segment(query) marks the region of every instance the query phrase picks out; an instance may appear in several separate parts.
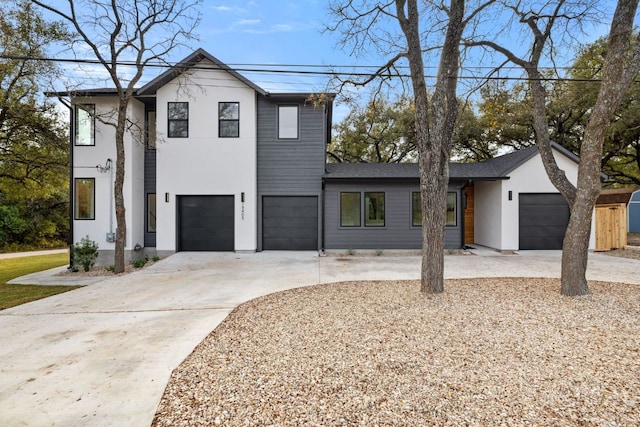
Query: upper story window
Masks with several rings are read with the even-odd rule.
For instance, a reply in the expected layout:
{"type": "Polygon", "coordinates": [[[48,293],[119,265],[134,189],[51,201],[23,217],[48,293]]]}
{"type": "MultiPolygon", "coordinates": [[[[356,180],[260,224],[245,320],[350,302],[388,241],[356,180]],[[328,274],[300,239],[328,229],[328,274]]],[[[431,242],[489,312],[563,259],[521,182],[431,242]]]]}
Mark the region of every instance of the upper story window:
{"type": "MultiPolygon", "coordinates": [[[[457,192],[447,192],[446,209],[445,225],[448,226],[453,227],[457,226],[457,192]]],[[[420,192],[412,192],[412,226],[422,226],[422,220],[421,199],[420,192]]]]}
{"type": "Polygon", "coordinates": [[[299,114],[297,105],[278,105],[278,139],[299,139],[299,114]]]}
{"type": "Polygon", "coordinates": [[[157,125],[156,118],[156,111],[147,111],[146,130],[146,148],[149,150],[156,150],[156,126],[157,125]]]}
{"type": "Polygon", "coordinates": [[[189,106],[188,102],[168,102],[168,137],[177,138],[188,138],[189,118],[189,106]]]}
{"type": "Polygon", "coordinates": [[[77,104],[75,107],[75,146],[95,146],[95,104],[77,104]]]}
{"type": "Polygon", "coordinates": [[[74,203],[74,219],[79,220],[95,220],[95,178],[76,178],[74,181],[75,192],[74,203]]]}
{"type": "Polygon", "coordinates": [[[239,102],[219,102],[219,137],[224,137],[235,138],[239,137],[239,102]]]}

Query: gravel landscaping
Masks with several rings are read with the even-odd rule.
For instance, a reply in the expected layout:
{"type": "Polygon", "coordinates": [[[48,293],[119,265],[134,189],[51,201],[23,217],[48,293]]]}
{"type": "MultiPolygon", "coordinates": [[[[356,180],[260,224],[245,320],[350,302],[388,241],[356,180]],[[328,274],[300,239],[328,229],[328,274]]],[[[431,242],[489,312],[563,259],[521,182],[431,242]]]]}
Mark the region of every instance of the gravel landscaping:
{"type": "Polygon", "coordinates": [[[640,289],[633,285],[590,282],[591,295],[578,298],[561,297],[557,279],[491,279],[447,280],[444,294],[436,296],[421,295],[416,281],[349,282],[303,288],[270,295],[242,304],[204,340],[172,375],[154,419],[153,426],[216,425],[240,426],[435,425],[527,425],[640,426],[640,289]]]}

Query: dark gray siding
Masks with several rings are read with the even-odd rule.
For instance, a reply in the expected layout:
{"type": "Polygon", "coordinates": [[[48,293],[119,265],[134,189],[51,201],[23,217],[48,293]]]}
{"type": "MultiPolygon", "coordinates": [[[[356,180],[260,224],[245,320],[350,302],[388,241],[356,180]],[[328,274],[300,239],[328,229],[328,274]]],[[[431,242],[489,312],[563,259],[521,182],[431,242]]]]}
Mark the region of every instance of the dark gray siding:
{"type": "Polygon", "coordinates": [[[156,247],[156,233],[151,233],[147,232],[147,194],[152,193],[156,193],[156,150],[145,150],[144,167],[144,198],[145,210],[143,214],[145,216],[144,223],[145,224],[144,243],[144,247],[156,247]]]}
{"type": "MultiPolygon", "coordinates": [[[[321,201],[322,185],[322,178],[324,174],[326,136],[327,132],[325,108],[315,108],[309,103],[305,104],[304,99],[291,97],[283,98],[268,98],[258,94],[257,121],[257,176],[258,198],[258,217],[262,218],[262,204],[263,196],[317,196],[321,201]],[[278,140],[277,135],[277,123],[278,105],[299,105],[299,140],[278,140]]],[[[258,220],[258,250],[262,250],[262,220],[258,220]]],[[[318,242],[321,242],[321,204],[318,208],[318,242]]]]}
{"type": "MultiPolygon", "coordinates": [[[[418,182],[352,182],[348,183],[332,181],[325,184],[325,249],[420,249],[422,245],[421,228],[412,226],[411,219],[411,193],[419,190],[418,182]],[[385,192],[385,227],[340,227],[340,192],[385,192]]],[[[457,227],[446,227],[445,238],[445,248],[461,248],[463,244],[463,218],[464,208],[460,183],[451,183],[448,190],[457,192],[457,227]]]]}

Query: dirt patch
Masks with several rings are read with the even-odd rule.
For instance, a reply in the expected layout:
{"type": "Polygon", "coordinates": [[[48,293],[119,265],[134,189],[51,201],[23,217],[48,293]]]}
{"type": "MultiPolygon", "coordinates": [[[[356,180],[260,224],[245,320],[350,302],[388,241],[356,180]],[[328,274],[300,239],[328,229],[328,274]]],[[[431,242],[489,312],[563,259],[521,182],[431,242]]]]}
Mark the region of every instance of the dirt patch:
{"type": "Polygon", "coordinates": [[[639,246],[640,248],[640,233],[628,233],[627,240],[627,244],[633,246],[639,246]]]}

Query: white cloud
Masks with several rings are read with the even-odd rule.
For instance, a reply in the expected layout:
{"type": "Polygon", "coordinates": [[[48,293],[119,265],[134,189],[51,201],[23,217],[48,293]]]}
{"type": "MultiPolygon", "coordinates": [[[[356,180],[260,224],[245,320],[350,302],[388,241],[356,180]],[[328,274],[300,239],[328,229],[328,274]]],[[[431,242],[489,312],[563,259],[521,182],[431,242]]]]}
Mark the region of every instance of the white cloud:
{"type": "Polygon", "coordinates": [[[277,24],[272,26],[272,30],[275,32],[288,32],[293,30],[294,29],[292,25],[288,24],[277,24]]]}
{"type": "Polygon", "coordinates": [[[236,20],[235,25],[255,25],[260,23],[261,22],[260,19],[241,19],[237,21],[236,20]]]}

